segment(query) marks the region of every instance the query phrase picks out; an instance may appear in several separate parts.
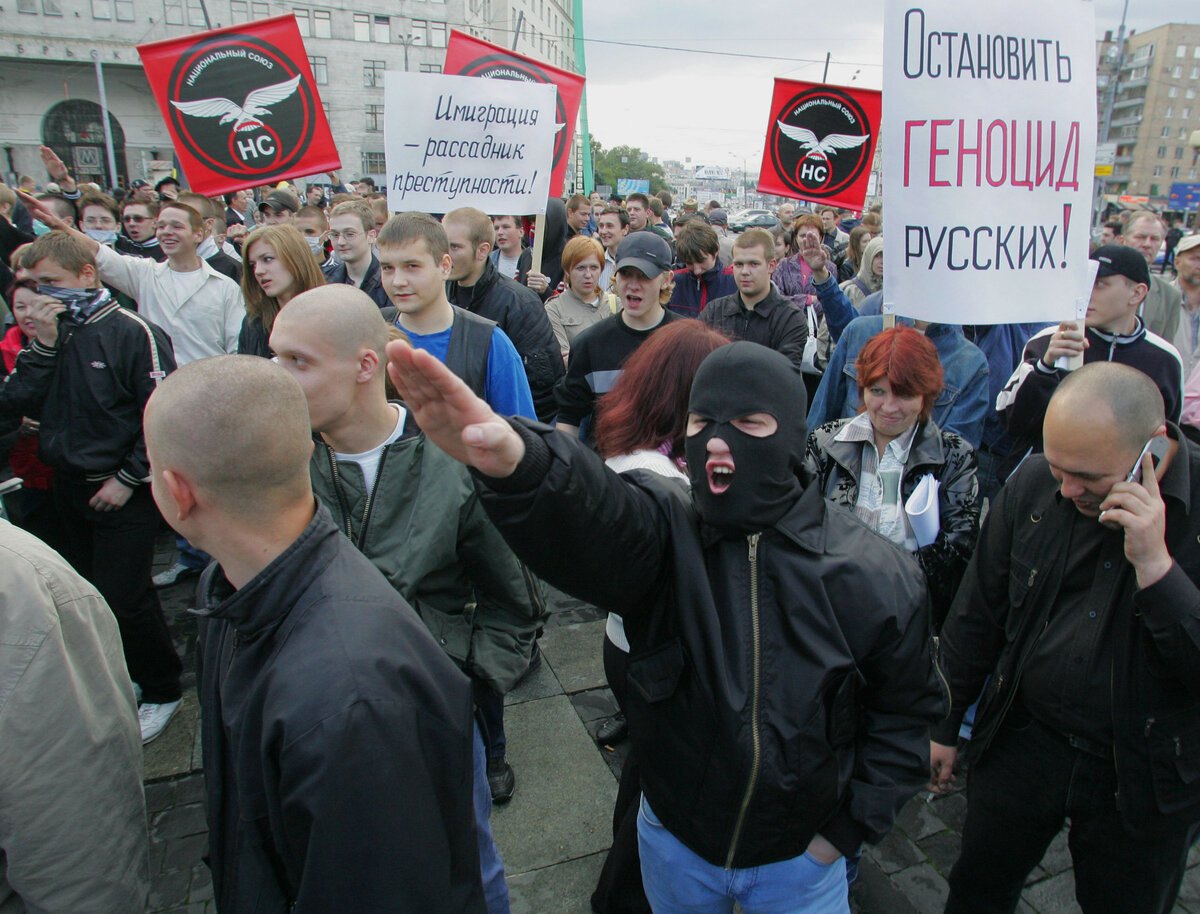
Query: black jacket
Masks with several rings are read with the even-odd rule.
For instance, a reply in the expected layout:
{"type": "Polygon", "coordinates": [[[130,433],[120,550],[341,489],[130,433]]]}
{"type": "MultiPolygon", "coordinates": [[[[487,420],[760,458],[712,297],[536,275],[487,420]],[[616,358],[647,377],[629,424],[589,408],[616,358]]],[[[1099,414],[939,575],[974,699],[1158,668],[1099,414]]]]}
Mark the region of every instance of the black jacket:
{"type": "Polygon", "coordinates": [[[152,237],[148,242],[140,243],[134,241],[124,234],[120,234],[113,245],[113,249],[122,254],[152,259],[158,262],[166,261],[166,254],[159,245],[156,237],[152,237]]]}
{"type": "Polygon", "coordinates": [[[160,380],[177,367],[168,334],[155,324],[111,301],[81,324],[62,319],[57,347],[49,350],[36,341],[19,354],[13,371],[4,384],[5,409],[17,408],[23,415],[40,418],[39,457],[65,477],[78,481],[96,482],[115,476],[128,487],[139,487],[150,475],[141,420],[145,404],[160,380]]]}
{"type": "Polygon", "coordinates": [[[699,318],[709,326],[734,339],[751,341],[778,351],[789,359],[798,370],[802,368],[805,346],[808,336],[808,325],[805,313],[780,294],[772,282],[767,296],[752,309],[745,308],[739,292],[714,300],[699,314],[699,318]]]}
{"type": "MultiPolygon", "coordinates": [[[[1164,578],[1139,591],[1132,566],[1126,564],[1121,586],[1112,593],[1112,657],[1111,692],[1118,809],[1135,832],[1153,833],[1165,815],[1190,824],[1200,821],[1200,611],[1200,451],[1171,424],[1169,431],[1180,447],[1159,486],[1166,506],[1166,543],[1175,563],[1164,578]]],[[[1002,489],[990,508],[974,554],[941,635],[940,654],[954,700],[951,716],[933,731],[936,742],[954,746],[963,713],[992,675],[980,704],[969,749],[973,760],[984,755],[1017,694],[1024,665],[1045,628],[1061,582],[1068,551],[1070,526],[1077,510],[1071,500],[1063,498],[1043,456],[1027,458],[1002,489]]]]}
{"type": "Polygon", "coordinates": [[[205,260],[213,269],[240,284],[243,270],[243,265],[240,261],[221,250],[219,250],[205,260]]]}
{"type": "Polygon", "coordinates": [[[499,275],[489,258],[479,279],[472,287],[460,288],[456,282],[448,282],[447,293],[452,303],[495,322],[509,337],[522,358],[538,418],[551,423],[558,411],[553,387],[564,372],[563,360],[543,305],[537,294],[513,280],[499,275]]]}
{"type": "Polygon", "coordinates": [[[210,862],[217,906],[223,912],[314,914],[337,911],[482,912],[484,908],[472,799],[472,715],[469,683],[438,647],[411,608],[319,508],[302,536],[248,584],[235,592],[215,563],[203,574],[198,591],[200,623],[197,676],[202,719],[210,862]]]}
{"type": "MultiPolygon", "coordinates": [[[[380,278],[380,267],[378,256],[372,251],[370,265],[363,279],[362,284],[357,287],[369,295],[380,309],[392,306],[388,295],[382,286],[380,278]]],[[[354,284],[349,278],[345,262],[338,261],[322,268],[327,282],[333,284],[354,284]]]]}
{"type": "Polygon", "coordinates": [[[255,355],[266,358],[273,358],[273,353],[269,346],[269,334],[263,325],[260,318],[248,315],[243,319],[238,342],[238,355],[255,355]]]}
{"type": "Polygon", "coordinates": [[[721,538],[700,523],[682,487],[642,470],[617,476],[577,440],[535,424],[510,419],[526,443],[526,458],[506,480],[477,476],[484,507],[518,555],[542,578],[573,595],[622,614],[630,644],[627,715],[642,768],[642,786],[650,805],[674,836],[715,866],[751,867],[799,856],[819,831],[845,854],[886,835],[899,808],[928,780],[928,729],[946,710],[930,654],[926,590],[921,570],[909,556],[809,487],[774,528],[753,537],[721,538]]]}
{"type": "MultiPolygon", "coordinates": [[[[941,429],[930,420],[920,424],[912,442],[901,485],[901,499],[907,503],[923,476],[930,473],[940,484],[938,494],[940,529],[934,542],[918,549],[915,555],[925,574],[930,594],[934,628],[940,628],[956,592],[978,536],[980,505],[976,455],[970,445],[958,435],[941,429]]],[[[837,434],[851,419],[843,419],[821,425],[809,434],[805,463],[826,498],[852,511],[858,500],[862,460],[862,442],[835,441],[837,434]]]]}

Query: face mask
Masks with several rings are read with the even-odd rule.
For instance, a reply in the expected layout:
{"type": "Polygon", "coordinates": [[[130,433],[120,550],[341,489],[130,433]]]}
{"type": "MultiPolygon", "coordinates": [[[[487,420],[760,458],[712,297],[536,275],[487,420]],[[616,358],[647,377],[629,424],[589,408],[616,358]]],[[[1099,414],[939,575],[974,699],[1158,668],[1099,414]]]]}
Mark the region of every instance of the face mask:
{"type": "Polygon", "coordinates": [[[780,521],[803,491],[799,477],[807,435],[806,421],[807,397],[802,377],[787,358],[775,351],[750,342],[736,342],[718,349],[705,359],[695,376],[688,411],[709,420],[703,430],[686,438],[685,449],[694,502],[704,522],[729,536],[759,533],[780,521]],[[708,444],[714,438],[720,438],[729,448],[735,468],[728,488],[720,494],[712,493],[707,474],[708,444]],[[779,426],[774,434],[761,438],[744,433],[733,425],[733,420],[759,412],[774,416],[779,426]]]}
{"type": "Polygon", "coordinates": [[[49,233],[52,229],[47,225],[39,221],[35,220],[33,228],[35,236],[41,236],[49,233]]]}
{"type": "Polygon", "coordinates": [[[111,300],[111,296],[107,288],[83,289],[67,288],[48,285],[38,285],[37,290],[39,294],[51,297],[63,303],[68,319],[81,323],[111,300]]]}
{"type": "Polygon", "coordinates": [[[116,241],[118,234],[116,230],[90,229],[85,229],[85,233],[88,237],[102,245],[111,245],[116,241]]]}
{"type": "Polygon", "coordinates": [[[323,255],[323,241],[320,237],[310,236],[305,236],[309,246],[313,253],[318,256],[323,255]]]}

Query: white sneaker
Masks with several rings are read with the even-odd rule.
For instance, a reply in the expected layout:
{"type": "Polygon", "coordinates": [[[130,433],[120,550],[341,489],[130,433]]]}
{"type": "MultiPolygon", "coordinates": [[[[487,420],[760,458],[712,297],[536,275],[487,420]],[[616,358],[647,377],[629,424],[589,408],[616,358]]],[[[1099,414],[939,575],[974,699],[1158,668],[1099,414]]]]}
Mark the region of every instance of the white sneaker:
{"type": "Polygon", "coordinates": [[[170,586],[187,577],[196,576],[200,574],[201,569],[186,565],[181,562],[176,562],[173,566],[153,576],[152,581],[154,587],[161,588],[170,586]]]}
{"type": "Polygon", "coordinates": [[[172,702],[159,704],[153,703],[144,703],[139,707],[138,714],[143,744],[153,741],[160,734],[177,711],[180,705],[180,700],[172,702]]]}

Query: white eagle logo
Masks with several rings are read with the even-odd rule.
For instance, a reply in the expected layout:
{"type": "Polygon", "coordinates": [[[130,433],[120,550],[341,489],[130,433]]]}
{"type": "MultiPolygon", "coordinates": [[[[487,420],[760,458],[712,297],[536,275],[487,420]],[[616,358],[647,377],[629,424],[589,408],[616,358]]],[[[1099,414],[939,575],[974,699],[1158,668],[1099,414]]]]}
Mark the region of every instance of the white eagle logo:
{"type": "Polygon", "coordinates": [[[241,106],[228,99],[221,97],[180,102],[172,99],[171,104],[187,115],[206,118],[219,117],[219,124],[234,123],[233,132],[249,130],[262,125],[262,118],[272,113],[267,106],[278,103],[288,98],[296,92],[301,78],[299,74],[290,80],[250,91],[241,106]]]}
{"type": "Polygon", "coordinates": [[[802,149],[806,151],[806,156],[815,154],[827,159],[839,150],[857,148],[869,139],[869,135],[828,134],[823,139],[819,139],[814,132],[806,128],[789,125],[777,120],[778,127],[785,136],[798,143],[802,149]]]}

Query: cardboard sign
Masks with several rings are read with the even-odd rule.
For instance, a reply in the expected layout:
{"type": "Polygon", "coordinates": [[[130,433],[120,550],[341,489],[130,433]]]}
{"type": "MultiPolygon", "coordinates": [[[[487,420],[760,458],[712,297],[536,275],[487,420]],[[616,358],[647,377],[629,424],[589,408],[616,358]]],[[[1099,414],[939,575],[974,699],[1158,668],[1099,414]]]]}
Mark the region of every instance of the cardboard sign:
{"type": "Polygon", "coordinates": [[[388,205],[393,212],[416,211],[441,214],[460,207],[474,207],[490,214],[544,214],[548,202],[555,131],[555,89],[553,85],[467,77],[389,71],[385,73],[385,137],[388,205]]]}
{"type": "Polygon", "coordinates": [[[879,91],[809,83],[776,78],[757,190],[763,192],[855,210],[861,210],[866,196],[877,138],[881,100],[879,91]]]}
{"type": "Polygon", "coordinates": [[[294,15],[287,15],[138,46],[146,75],[173,140],[175,151],[191,190],[209,197],[247,187],[337,169],[341,167],[294,15]]]}
{"type": "MultiPolygon", "coordinates": [[[[555,115],[558,128],[555,136],[549,193],[559,197],[564,193],[565,176],[572,156],[574,131],[585,83],[583,76],[521,55],[477,38],[452,29],[443,70],[445,74],[552,84],[556,86],[555,115]]],[[[537,212],[544,212],[544,206],[537,212]]]]}
{"type": "Polygon", "coordinates": [[[912,318],[958,324],[984,324],[1056,321],[1075,313],[1077,302],[1091,293],[1087,273],[1096,127],[1093,2],[1070,0],[1049,4],[1035,0],[1013,0],[1000,6],[931,0],[919,4],[887,0],[885,19],[883,154],[888,187],[884,213],[884,308],[912,318]]]}

